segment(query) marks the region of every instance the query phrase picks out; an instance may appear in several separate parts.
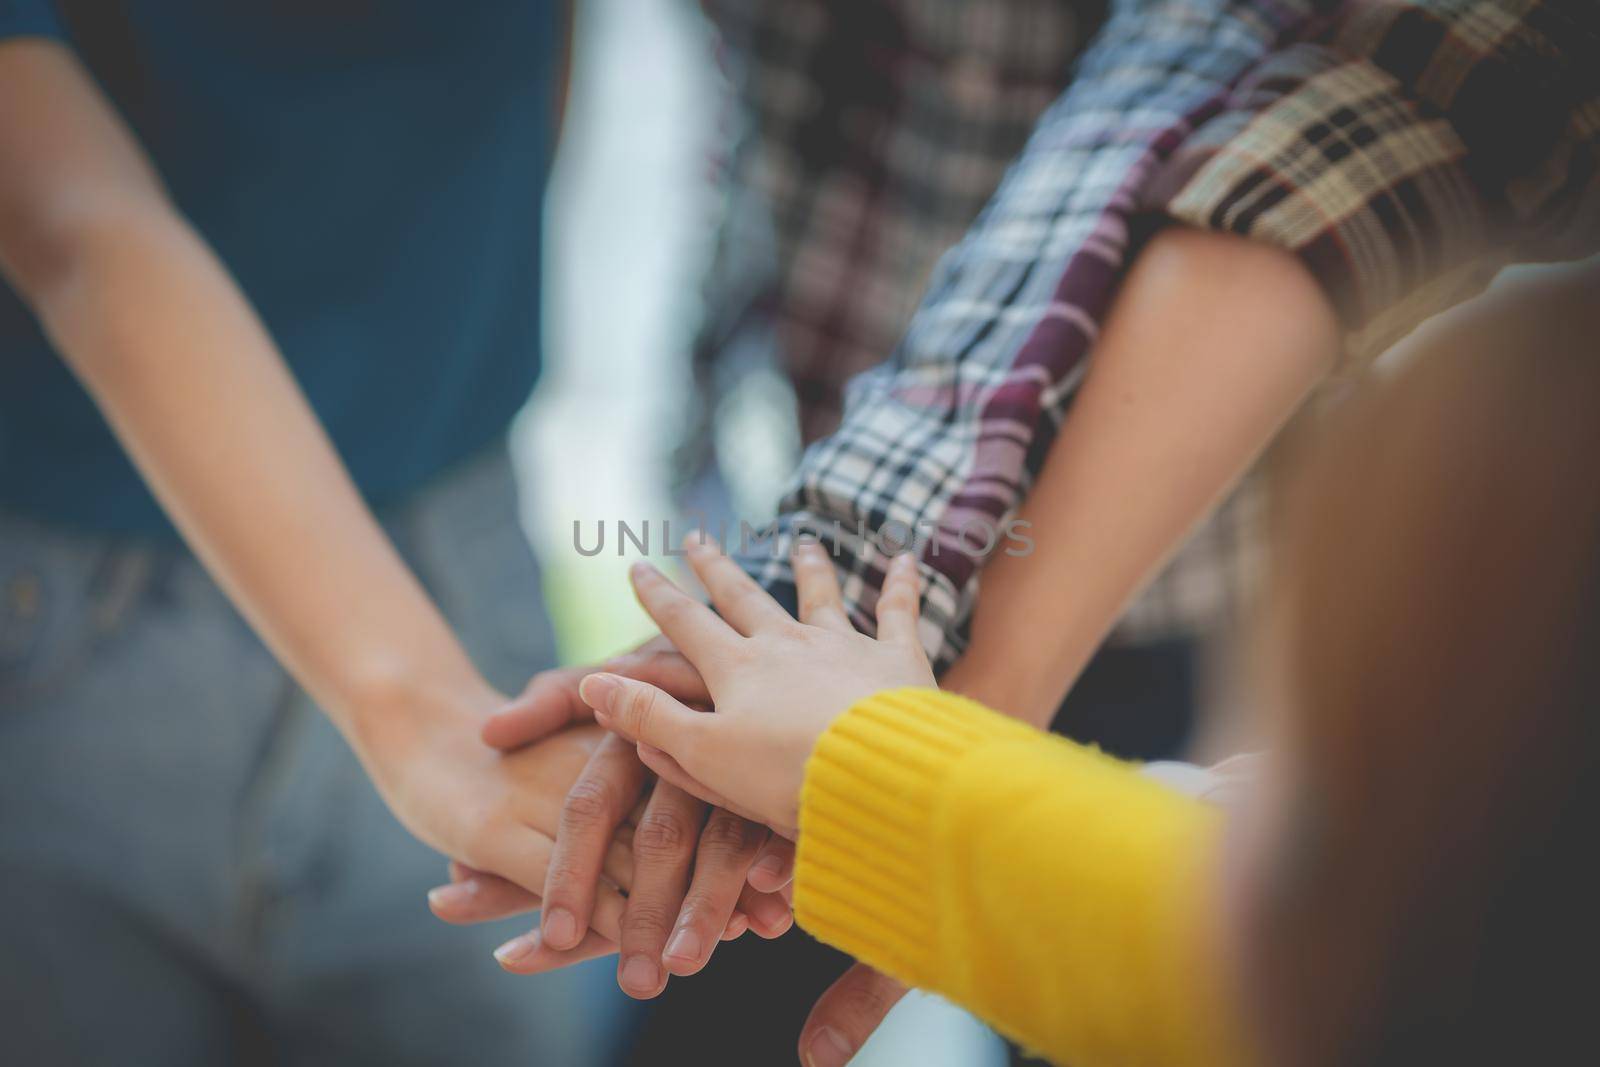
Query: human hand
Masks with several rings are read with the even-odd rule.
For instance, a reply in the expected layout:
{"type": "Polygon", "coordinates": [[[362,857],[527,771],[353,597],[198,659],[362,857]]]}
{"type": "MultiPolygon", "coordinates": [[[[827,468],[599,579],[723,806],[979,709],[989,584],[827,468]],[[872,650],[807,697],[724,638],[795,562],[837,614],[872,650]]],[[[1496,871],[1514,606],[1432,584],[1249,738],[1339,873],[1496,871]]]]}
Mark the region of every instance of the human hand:
{"type": "MultiPolygon", "coordinates": [[[[504,967],[517,973],[539,973],[608,951],[620,951],[619,983],[631,996],[650,997],[664,989],[665,973],[691,974],[705,966],[716,943],[752,929],[760,936],[777,937],[793,924],[785,889],[792,871],[792,844],[771,838],[766,829],[723,811],[712,811],[680,790],[653,782],[630,744],[614,738],[598,747],[566,797],[542,895],[475,878],[471,890],[442,887],[430,895],[430,906],[446,921],[480,921],[535,909],[544,898],[542,929],[506,944],[497,955],[504,967]],[[613,838],[631,843],[635,880],[623,915],[621,943],[601,948],[582,935],[592,919],[608,847],[613,838]]],[[[576,692],[589,668],[546,671],[531,681],[523,694],[485,724],[483,738],[498,747],[512,748],[550,729],[591,714],[576,692]]],[[[606,668],[657,683],[688,702],[704,702],[709,696],[697,672],[660,636],[607,663],[606,668]]]]}
{"type": "MultiPolygon", "coordinates": [[[[566,792],[606,735],[592,724],[565,729],[513,753],[501,754],[482,745],[476,736],[487,710],[504,700],[485,685],[469,694],[453,693],[445,697],[416,692],[397,697],[388,715],[373,713],[370,726],[359,737],[357,752],[390,809],[415,837],[476,870],[488,872],[533,893],[542,887],[555,849],[554,838],[566,792]]],[[[611,840],[602,849],[604,873],[610,883],[598,892],[591,920],[597,931],[613,941],[619,937],[625,901],[617,888],[633,884],[632,857],[626,841],[611,840]]]]}
{"type": "MultiPolygon", "coordinates": [[[[765,828],[707,805],[663,782],[649,793],[634,827],[625,826],[619,836],[633,841],[636,877],[623,914],[621,939],[613,943],[589,930],[571,947],[557,948],[540,929],[514,939],[495,952],[503,968],[517,974],[541,973],[602,955],[621,952],[617,980],[626,993],[642,999],[659,995],[669,974],[690,975],[705,966],[717,941],[734,939],[750,929],[769,939],[787,932],[793,921],[787,886],[793,859],[791,843],[770,835],[765,828]],[[783,885],[770,894],[745,883],[753,863],[770,856],[783,870],[783,885]]],[[[487,921],[531,911],[549,901],[495,877],[453,864],[452,883],[429,893],[430,908],[444,921],[459,923],[487,921]]],[[[592,908],[597,874],[576,867],[566,870],[564,891],[586,895],[592,908]]],[[[632,745],[614,737],[618,752],[633,758],[632,745]]],[[[551,864],[552,881],[556,881],[559,859],[551,864]]],[[[771,884],[772,878],[754,877],[759,884],[771,884]]]]}
{"type": "MultiPolygon", "coordinates": [[[[430,891],[428,895],[429,908],[443,921],[462,925],[503,919],[536,910],[541,906],[541,898],[517,885],[490,873],[476,870],[453,860],[448,864],[449,882],[430,891]]],[[[590,929],[575,948],[559,953],[547,949],[540,959],[529,960],[518,937],[495,951],[496,958],[504,968],[514,973],[539,973],[617,952],[616,942],[590,929]]]]}
{"type": "Polygon", "coordinates": [[[655,684],[691,704],[710,699],[698,671],[677,651],[665,636],[657,634],[628,652],[618,655],[600,665],[551,669],[536,674],[514,700],[503,702],[482,722],[481,737],[486,745],[504,751],[515,750],[572,724],[593,721],[592,709],[579,697],[578,687],[582,679],[597,670],[618,673],[655,684]]]}
{"type": "Polygon", "coordinates": [[[845,614],[832,562],[819,545],[802,542],[794,558],[801,619],[797,623],[710,539],[694,534],[686,542],[687,556],[721,616],[686,595],[649,564],[636,564],[631,573],[640,603],[704,678],[715,712],[699,712],[655,685],[614,674],[594,674],[583,680],[579,691],[602,725],[635,742],[646,765],[714,803],[753,815],[792,839],[796,834],[799,795],[806,760],[827,724],[857,701],[885,689],[936,684],[917,637],[918,585],[913,559],[902,555],[892,563],[877,605],[878,639],[857,633],[845,614]]]}
{"type": "Polygon", "coordinates": [[[908,992],[907,986],[863,963],[855,963],[821,995],[806,1019],[796,1044],[800,1062],[812,1067],[843,1067],[865,1043],[891,1010],[908,992]]]}

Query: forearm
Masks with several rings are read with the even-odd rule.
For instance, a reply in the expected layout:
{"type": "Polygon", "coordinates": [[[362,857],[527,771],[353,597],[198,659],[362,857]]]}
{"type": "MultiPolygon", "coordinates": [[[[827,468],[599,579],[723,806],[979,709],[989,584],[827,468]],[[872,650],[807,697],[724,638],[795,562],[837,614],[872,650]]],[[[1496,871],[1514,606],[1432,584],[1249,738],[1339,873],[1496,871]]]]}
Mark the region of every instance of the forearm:
{"type": "Polygon", "coordinates": [[[73,232],[65,267],[26,294],[54,344],[91,392],[127,450],[188,541],[271,648],[349,735],[360,733],[362,714],[382,714],[404,688],[450,690],[459,695],[483,693],[485,686],[366,508],[267,334],[214,255],[182,220],[168,210],[143,204],[106,213],[73,232]]]}
{"type": "Polygon", "coordinates": [[[943,680],[945,685],[1039,725],[1047,724],[1061,699],[1127,603],[1257,456],[1334,362],[1339,335],[1331,308],[1309,275],[1289,253],[1228,236],[1173,229],[1155,239],[1135,263],[1109,314],[1084,383],[1020,512],[1035,546],[1027,556],[997,553],[983,570],[968,652],[943,680]]]}
{"type": "Polygon", "coordinates": [[[1018,725],[968,702],[932,691],[900,690],[863,701],[833,723],[818,743],[806,770],[795,893],[796,917],[811,933],[904,981],[944,994],[1053,1060],[1083,1065],[1239,1063],[1218,934],[1220,819],[1214,811],[1152,782],[1106,756],[1018,725]]]}
{"type": "Polygon", "coordinates": [[[55,347],[85,385],[181,532],[277,655],[350,736],[358,735],[366,712],[382,713],[400,693],[414,700],[433,688],[470,699],[486,689],[363,503],[270,338],[222,264],[172,204],[139,145],[69,51],[52,42],[24,40],[0,43],[0,272],[34,312],[55,347]]]}

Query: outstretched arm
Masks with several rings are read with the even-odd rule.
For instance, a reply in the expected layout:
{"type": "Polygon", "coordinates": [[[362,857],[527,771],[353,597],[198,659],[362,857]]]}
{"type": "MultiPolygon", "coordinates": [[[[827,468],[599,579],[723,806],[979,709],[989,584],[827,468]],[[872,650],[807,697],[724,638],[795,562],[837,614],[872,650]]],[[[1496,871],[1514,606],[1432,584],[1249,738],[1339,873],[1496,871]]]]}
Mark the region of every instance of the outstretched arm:
{"type": "Polygon", "coordinates": [[[984,568],[967,651],[944,678],[944,686],[1046,727],[1062,699],[1127,602],[1272,439],[1337,357],[1339,334],[1331,307],[1308,271],[1288,252],[1233,236],[1173,228],[1159,235],[1141,253],[1116,299],[1078,395],[1018,517],[1027,522],[1034,549],[1026,556],[997,552],[984,568]]]}
{"type": "MultiPolygon", "coordinates": [[[[1119,5],[970,232],[943,259],[903,341],[889,361],[852,382],[840,431],[809,449],[780,507],[779,542],[809,528],[838,545],[846,599],[857,623],[868,630],[885,567],[884,534],[917,533],[923,580],[924,641],[941,670],[958,660],[992,577],[984,568],[1005,538],[984,539],[1024,506],[1060,433],[1086,436],[1069,425],[1102,361],[1107,317],[1130,269],[1139,225],[1153,216],[1274,246],[1295,259],[1337,312],[1344,351],[1353,362],[1380,351],[1424,316],[1469,297],[1507,260],[1583,257],[1600,249],[1600,92],[1592,75],[1600,59],[1593,4],[1582,0],[1415,0],[1345,5],[1322,0],[1142,0],[1119,5]]],[[[1190,523],[1144,505],[1150,483],[1125,477],[1106,456],[1096,478],[1074,478],[1073,508],[1039,537],[1078,539],[1060,520],[1104,528],[1145,546],[1141,575],[1161,560],[1190,523]]],[[[1288,386],[1299,369],[1179,360],[1188,344],[1144,359],[1143,383],[1158,369],[1200,384],[1199,406],[1258,371],[1288,386]]],[[[753,546],[743,561],[762,584],[792,603],[792,579],[781,544],[753,546]]],[[[1096,633],[1110,625],[1123,604],[1094,595],[1076,626],[1096,633]]],[[[1083,552],[1071,583],[1099,586],[1101,558],[1083,552]]],[[[1237,329],[1275,311],[1266,293],[1250,307],[1239,301],[1237,329]]],[[[1181,426],[1190,397],[1174,387],[1164,394],[1181,426]]],[[[1174,439],[1144,418],[1134,425],[1156,443],[1174,439]]],[[[1240,429],[1213,422],[1195,446],[1240,429]]],[[[1262,413],[1247,402],[1234,412],[1251,421],[1262,413]]],[[[1170,469],[1191,466],[1182,448],[1170,469]]]]}
{"type": "Polygon", "coordinates": [[[640,601],[706,679],[716,710],[694,711],[648,683],[600,673],[584,680],[582,693],[605,725],[635,742],[660,774],[691,776],[698,787],[800,837],[796,882],[796,916],[816,935],[900,980],[945,994],[1017,1038],[1066,1063],[1241,1063],[1215,935],[1218,924],[1217,813],[1138,775],[1133,768],[931,688],[931,671],[916,641],[916,579],[907,554],[892,563],[878,611],[878,639],[857,634],[844,615],[832,564],[812,545],[795,553],[801,620],[791,618],[713,545],[700,544],[688,555],[717,610],[715,614],[642,563],[633,576],[640,601]]]}
{"type": "MultiPolygon", "coordinates": [[[[338,724],[398,817],[418,838],[476,867],[496,871],[536,890],[541,887],[562,795],[598,737],[573,732],[507,761],[480,744],[476,728],[503,699],[482,679],[366,508],[259,319],[221,264],[169,200],[151,164],[69,49],[57,42],[30,38],[0,42],[0,271],[34,311],[58,351],[81,379],[188,542],[274,652],[338,724]]],[[[614,937],[622,900],[610,892],[601,922],[614,937]]],[[[612,869],[626,877],[625,851],[612,869]]]]}

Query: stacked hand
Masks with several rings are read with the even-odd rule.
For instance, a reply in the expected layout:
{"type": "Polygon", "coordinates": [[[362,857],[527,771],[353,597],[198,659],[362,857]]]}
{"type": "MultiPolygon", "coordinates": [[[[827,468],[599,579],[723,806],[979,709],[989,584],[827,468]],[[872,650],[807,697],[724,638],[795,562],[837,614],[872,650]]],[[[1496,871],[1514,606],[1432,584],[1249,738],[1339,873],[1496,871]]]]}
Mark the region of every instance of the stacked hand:
{"type": "MultiPolygon", "coordinates": [[[[802,544],[794,557],[801,620],[795,621],[710,540],[695,536],[686,545],[688,559],[722,618],[682,592],[647,563],[633,568],[635,591],[663,634],[595,672],[583,668],[545,672],[482,728],[483,740],[517,758],[531,743],[595,715],[612,732],[597,744],[563,803],[542,896],[463,863],[451,864],[452,883],[429,894],[434,913],[451,922],[487,921],[544,907],[541,929],[507,943],[497,954],[506,970],[527,975],[619,951],[619,984],[633,996],[652,997],[664,989],[666,974],[689,975],[704,967],[717,940],[752,930],[769,938],[785,933],[793,921],[788,901],[799,790],[806,757],[829,722],[860,698],[890,687],[934,684],[917,636],[917,571],[906,557],[892,565],[877,606],[878,640],[856,633],[844,610],[831,560],[818,545],[802,544]],[[615,890],[605,880],[630,887],[614,937],[604,936],[615,890]],[[632,846],[628,864],[618,861],[617,843],[632,846]]],[[[819,1062],[840,1062],[863,1043],[906,988],[866,966],[856,964],[820,998],[800,1036],[800,1048],[819,1062]]]]}
{"type": "MultiPolygon", "coordinates": [[[[716,810],[671,784],[653,780],[628,741],[608,734],[594,748],[566,794],[553,821],[558,831],[537,893],[524,888],[530,882],[497,877],[468,862],[451,865],[452,883],[430,892],[430,907],[449,922],[483,922],[542,908],[541,928],[503,945],[496,955],[505,969],[520,974],[540,973],[601,955],[620,953],[618,983],[631,995],[645,999],[661,993],[668,974],[688,975],[704,967],[717,941],[752,930],[762,937],[780,937],[793,923],[786,889],[792,873],[793,846],[759,826],[724,810],[716,810]],[[625,905],[613,887],[619,870],[630,877],[625,905]],[[628,853],[626,864],[616,862],[619,842],[628,853]]],[[[548,671],[533,679],[520,697],[484,724],[481,738],[512,762],[573,730],[572,724],[592,717],[577,689],[588,668],[548,671]]],[[[692,703],[709,698],[699,674],[660,637],[606,667],[666,687],[692,703]]]]}
{"type": "Polygon", "coordinates": [[[799,797],[806,759],[826,726],[858,700],[887,689],[936,684],[917,635],[919,589],[912,557],[899,555],[891,565],[877,604],[878,639],[858,633],[845,613],[833,565],[819,544],[803,543],[794,556],[801,617],[797,622],[711,540],[692,537],[685,548],[693,569],[710,594],[716,613],[689,597],[648,564],[637,564],[631,573],[640,603],[703,678],[715,712],[706,714],[649,680],[602,673],[584,679],[580,694],[604,727],[639,744],[640,757],[661,777],[710,802],[762,821],[787,838],[797,837],[799,797]]]}

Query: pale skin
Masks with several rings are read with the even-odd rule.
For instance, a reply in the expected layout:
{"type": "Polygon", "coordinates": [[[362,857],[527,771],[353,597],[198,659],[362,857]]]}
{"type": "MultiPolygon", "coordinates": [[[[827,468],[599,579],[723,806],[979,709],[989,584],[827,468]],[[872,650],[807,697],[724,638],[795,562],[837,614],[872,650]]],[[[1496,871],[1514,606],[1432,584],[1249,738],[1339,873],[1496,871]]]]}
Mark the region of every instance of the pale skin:
{"type": "Polygon", "coordinates": [[[1283,250],[1226,235],[1172,228],[1156,237],[1136,261],[1107,319],[1085,382],[1018,517],[1031,522],[1036,549],[1025,558],[998,553],[983,568],[968,650],[942,684],[1039,726],[1047,726],[1070,687],[1129,602],[1265,449],[1337,359],[1342,334],[1328,299],[1299,261],[1283,250]]]}
{"type": "Polygon", "coordinates": [[[631,576],[638,601],[706,681],[715,709],[711,714],[688,706],[654,684],[609,673],[592,674],[581,682],[580,693],[603,727],[639,745],[643,761],[662,775],[722,806],[743,812],[790,838],[798,837],[800,792],[807,758],[829,723],[859,700],[889,689],[935,686],[933,672],[916,634],[919,593],[916,567],[908,554],[891,562],[876,609],[877,638],[858,633],[846,614],[832,562],[820,546],[802,543],[794,557],[800,616],[796,621],[711,540],[691,537],[685,547],[695,573],[709,593],[716,613],[685,593],[649,564],[635,564],[631,576]]]}
{"type": "MultiPolygon", "coordinates": [[[[547,864],[527,842],[557,828],[562,776],[534,772],[553,745],[588,759],[593,735],[563,732],[520,756],[545,799],[512,818],[507,798],[523,785],[481,786],[483,809],[508,812],[498,831],[424,795],[440,783],[417,770],[417,753],[429,750],[435,776],[459,758],[463,781],[488,782],[470,756],[432,749],[433,737],[499,709],[502,696],[483,683],[364,509],[255,316],[214,258],[177,214],[138,148],[71,57],[48,43],[22,41],[0,52],[0,270],[34,308],[62,352],[96,396],[186,536],[272,646],[346,733],[403,821],[422,837],[485,874],[473,883],[494,895],[493,871],[521,885],[497,913],[537,907],[547,864]],[[288,428],[268,472],[238,444],[262,432],[273,442],[288,428]]],[[[1073,646],[1037,652],[1045,665],[1031,696],[1002,692],[1027,672],[991,669],[991,650],[1019,653],[1005,638],[1006,598],[1002,557],[987,569],[971,652],[946,683],[1035,720],[1067,686],[1121,606],[1207,506],[1239,474],[1331,361],[1331,315],[1312,282],[1291,256],[1228,238],[1194,234],[1185,248],[1158,237],[1124,287],[1084,387],[1030,500],[1031,510],[1053,484],[1068,519],[1119,514],[1140,467],[1191,472],[1172,498],[1151,492],[1131,524],[1098,526],[1105,553],[1092,553],[1088,536],[1065,558],[1094,564],[1075,578],[1073,608],[1057,596],[1043,610],[1072,616],[1073,646]],[[1109,426],[1131,397],[1099,383],[1149,384],[1159,370],[1169,405],[1144,408],[1157,437],[1073,430],[1080,425],[1109,426]],[[1138,288],[1161,312],[1119,336],[1146,335],[1143,347],[1113,341],[1138,288]],[[1068,436],[1096,449],[1098,478],[1072,479],[1073,463],[1058,463],[1068,436]],[[1194,438],[1161,432],[1174,413],[1208,430],[1243,427],[1196,451],[1194,438]],[[1142,266],[1162,247],[1175,266],[1153,278],[1142,266]],[[1147,370],[1124,377],[1109,368],[1140,358],[1147,370]],[[1223,365],[1242,389],[1218,389],[1223,365]],[[1176,468],[1152,441],[1180,452],[1176,468]]],[[[858,969],[825,998],[827,1008],[868,1005],[831,1016],[857,1046],[895,997],[892,983],[858,969]]],[[[540,709],[573,702],[576,676],[490,720],[484,738],[508,750],[540,737],[553,718],[540,709]]],[[[752,884],[775,887],[784,880],[787,860],[780,846],[765,845],[751,871],[752,884]]],[[[456,912],[446,903],[435,910],[464,919],[485,917],[484,910],[456,912]]],[[[1017,604],[1047,585],[1016,583],[1017,604]]],[[[594,898],[619,903],[602,887],[594,898]]],[[[815,1016],[802,1041],[817,1035],[815,1016]]]]}
{"type": "MultiPolygon", "coordinates": [[[[1084,384],[1018,517],[1032,521],[1037,549],[1028,557],[995,556],[985,566],[967,654],[941,679],[942,685],[1038,725],[1045,724],[1124,606],[1259,455],[1333,365],[1341,339],[1333,309],[1310,273],[1288,252],[1227,235],[1172,229],[1155,236],[1131,268],[1105,323],[1084,384]]],[[[799,1038],[803,1057],[811,1049],[858,1049],[905,988],[859,964],[819,1001],[799,1038]]],[[[484,731],[498,745],[540,733],[547,713],[526,705],[499,713],[484,731]]],[[[561,695],[545,694],[542,705],[570,709],[582,674],[573,672],[560,682],[561,695]]],[[[703,701],[704,684],[697,680],[683,691],[658,683],[686,704],[703,701]]],[[[657,669],[677,652],[657,651],[657,669]]],[[[693,670],[680,660],[675,677],[693,670]]]]}
{"type": "MultiPolygon", "coordinates": [[[[513,753],[499,753],[479,740],[480,727],[508,701],[483,679],[369,512],[260,320],[226,270],[172,202],[139,145],[69,50],[50,41],[20,40],[0,44],[0,273],[31,308],[55,347],[83,383],[187,542],[270,648],[341,730],[396,817],[419,839],[475,871],[490,872],[519,889],[518,902],[538,906],[567,792],[598,751],[620,766],[615,746],[594,726],[561,720],[513,753]]],[[[605,877],[571,947],[586,954],[607,951],[643,927],[642,912],[677,912],[691,879],[692,850],[651,848],[666,825],[698,837],[705,806],[668,786],[655,792],[616,841],[610,832],[596,851],[605,877]],[[616,886],[636,888],[627,906],[616,886]]],[[[735,863],[693,875],[693,885],[715,879],[720,934],[730,921],[746,872],[735,863]]],[[[522,956],[502,950],[507,969],[525,969],[522,956]]],[[[642,771],[631,771],[639,796],[648,788],[642,771]]]]}

